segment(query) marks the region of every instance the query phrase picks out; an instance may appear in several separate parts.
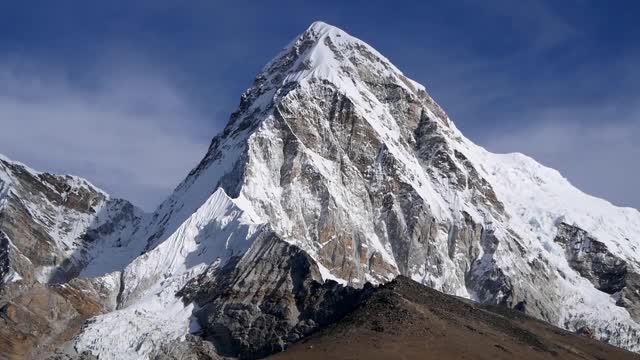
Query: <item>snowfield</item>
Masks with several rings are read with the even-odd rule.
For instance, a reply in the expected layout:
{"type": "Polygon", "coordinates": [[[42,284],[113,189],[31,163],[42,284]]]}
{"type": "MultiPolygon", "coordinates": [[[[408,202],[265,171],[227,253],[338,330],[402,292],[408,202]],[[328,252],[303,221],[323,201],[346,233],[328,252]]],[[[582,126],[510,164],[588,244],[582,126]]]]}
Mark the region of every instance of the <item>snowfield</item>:
{"type": "Polygon", "coordinates": [[[263,226],[258,224],[250,208],[242,209],[242,200],[236,201],[229,198],[223,190],[219,189],[166,240],[152,250],[137,258],[125,268],[121,278],[120,309],[95,318],[79,336],[75,346],[79,352],[89,351],[109,359],[144,359],[162,343],[182,338],[191,331],[198,330],[197,323],[191,324],[192,305],[185,306],[176,293],[191,279],[211,265],[223,263],[232,256],[244,253],[263,226]]]}

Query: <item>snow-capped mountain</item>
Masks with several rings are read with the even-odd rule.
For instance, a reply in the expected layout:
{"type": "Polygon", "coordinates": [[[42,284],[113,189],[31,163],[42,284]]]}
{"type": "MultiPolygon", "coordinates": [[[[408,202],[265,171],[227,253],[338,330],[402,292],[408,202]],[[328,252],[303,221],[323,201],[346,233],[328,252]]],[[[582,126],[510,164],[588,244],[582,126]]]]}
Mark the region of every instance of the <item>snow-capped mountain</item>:
{"type": "Polygon", "coordinates": [[[141,211],[126,201],[113,198],[84,179],[67,175],[57,175],[33,170],[25,165],[0,156],[0,358],[41,358],[62,341],[67,340],[77,332],[85,319],[116,307],[117,281],[108,277],[101,279],[78,279],[77,277],[92,260],[100,258],[104,249],[125,248],[130,244],[131,235],[144,217],[141,211]]]}
{"type": "Polygon", "coordinates": [[[68,175],[57,175],[35,171],[25,165],[0,156],[0,235],[3,258],[0,267],[0,285],[20,280],[28,284],[36,282],[42,283],[65,282],[78,275],[85,265],[99,254],[102,247],[126,246],[131,235],[143,216],[141,211],[126,201],[113,198],[84,179],[68,175]]]}
{"type": "Polygon", "coordinates": [[[640,352],[640,211],[617,207],[579,191],[558,173],[521,154],[493,154],[467,140],[421,85],[411,80],[372,47],[334,27],[317,21],[267,64],[243,97],[225,129],[214,138],[205,157],[153,214],[144,218],[133,211],[121,241],[105,240],[80,275],[117,282],[117,310],[92,319],[72,343],[76,350],[108,358],[148,358],[159,352],[194,349],[229,356],[259,356],[278,351],[340,315],[371,287],[365,283],[382,284],[401,274],[438,290],[484,303],[508,305],[565,329],[587,333],[620,347],[640,352]]]}

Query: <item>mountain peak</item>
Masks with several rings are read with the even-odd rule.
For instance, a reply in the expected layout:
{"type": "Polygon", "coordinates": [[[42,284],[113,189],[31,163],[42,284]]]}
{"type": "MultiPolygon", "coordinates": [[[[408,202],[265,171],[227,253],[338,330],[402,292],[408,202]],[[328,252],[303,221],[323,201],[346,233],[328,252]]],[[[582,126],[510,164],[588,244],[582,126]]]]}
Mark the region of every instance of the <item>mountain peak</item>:
{"type": "Polygon", "coordinates": [[[290,82],[300,82],[311,79],[321,79],[328,80],[341,87],[353,87],[353,78],[361,76],[363,68],[369,68],[374,75],[384,77],[398,83],[402,86],[408,85],[412,92],[424,91],[424,87],[405,77],[401,71],[384,56],[365,42],[336,27],[321,21],[316,21],[290,43],[270,62],[263,69],[257,80],[264,78],[269,79],[269,83],[284,85],[290,82]]]}
{"type": "MultiPolygon", "coordinates": [[[[640,214],[627,214],[605,202],[592,200],[558,176],[525,157],[491,154],[464,137],[422,86],[407,78],[385,57],[364,42],[331,25],[316,21],[277,55],[256,78],[222,132],[214,138],[203,160],[135,233],[134,244],[144,243],[144,254],[125,267],[119,289],[120,310],[91,324],[77,349],[95,352],[131,353],[134,359],[153,349],[124,337],[102,338],[103,330],[117,327],[121,334],[138,333],[137,324],[148,322],[147,328],[176,330],[175,335],[187,334],[192,308],[183,308],[173,291],[194,278],[195,288],[239,289],[240,296],[263,293],[265,280],[277,285],[295,278],[288,271],[295,268],[319,280],[333,280],[352,287],[362,287],[366,282],[385,283],[400,274],[441,291],[485,303],[515,307],[541,319],[575,331],[586,326],[598,337],[633,350],[640,350],[640,301],[637,297],[640,261],[637,255],[640,224],[640,214]],[[231,235],[240,236],[237,249],[247,252],[229,254],[220,242],[208,242],[215,237],[226,240],[231,235]],[[242,279],[253,279],[257,287],[234,285],[227,265],[236,266],[242,279]],[[149,306],[146,299],[161,299],[185,316],[167,318],[164,306],[149,306]],[[591,259],[606,259],[607,269],[592,271],[591,259]],[[252,225],[236,220],[240,210],[250,215],[252,225]],[[290,266],[294,262],[315,264],[314,271],[290,266]],[[167,289],[157,298],[156,289],[167,289]]],[[[222,323],[216,309],[248,309],[232,299],[211,298],[204,293],[196,319],[208,319],[198,325],[233,335],[235,343],[256,344],[251,337],[235,330],[294,323],[301,319],[276,318],[252,312],[222,323]]],[[[153,341],[169,337],[154,330],[147,333],[153,341]]],[[[289,293],[278,298],[297,298],[289,293]]]]}
{"type": "Polygon", "coordinates": [[[315,21],[309,26],[305,32],[306,33],[325,34],[329,32],[331,32],[342,35],[347,35],[343,30],[335,26],[334,26],[322,21],[315,21]]]}
{"type": "MultiPolygon", "coordinates": [[[[0,153],[0,185],[4,182],[7,189],[16,177],[23,176],[28,176],[51,186],[48,182],[52,181],[52,179],[57,179],[58,182],[64,183],[64,187],[69,187],[70,191],[75,191],[80,188],[84,188],[89,191],[98,193],[104,197],[109,198],[107,192],[92,183],[88,180],[78,176],[69,174],[60,174],[49,172],[38,171],[23,163],[9,158],[0,153]]],[[[0,190],[4,187],[0,186],[0,190]]]]}

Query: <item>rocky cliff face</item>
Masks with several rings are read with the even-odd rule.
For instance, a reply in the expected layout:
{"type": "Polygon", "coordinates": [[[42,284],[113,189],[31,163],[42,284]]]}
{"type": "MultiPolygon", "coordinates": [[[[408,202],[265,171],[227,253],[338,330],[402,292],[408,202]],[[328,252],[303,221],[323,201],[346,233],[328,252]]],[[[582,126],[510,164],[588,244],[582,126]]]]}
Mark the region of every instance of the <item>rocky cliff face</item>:
{"type": "MultiPolygon", "coordinates": [[[[622,303],[634,296],[632,290],[621,293],[592,282],[603,272],[615,277],[613,269],[601,269],[592,274],[579,271],[561,243],[554,241],[565,230],[557,224],[571,222],[595,235],[615,258],[625,263],[629,273],[637,273],[640,214],[634,209],[617,208],[604,201],[583,194],[555,172],[520,154],[493,155],[465,138],[422,86],[408,79],[382,55],[368,45],[338,29],[322,23],[315,23],[268,64],[241,98],[240,105],[223,132],[214,138],[206,156],[154,215],[146,229],[147,249],[155,248],[167,238],[219,188],[245,205],[259,223],[267,224],[280,239],[303,250],[317,265],[324,276],[358,288],[366,282],[381,283],[401,274],[439,290],[482,302],[517,307],[539,318],[573,331],[589,327],[597,338],[631,349],[640,349],[638,326],[622,303]]],[[[597,263],[595,252],[584,255],[597,263]]]]}
{"type": "Polygon", "coordinates": [[[214,267],[193,279],[178,294],[187,303],[195,302],[199,307],[194,313],[203,328],[202,336],[212,342],[220,355],[244,358],[259,358],[285,349],[287,345],[301,339],[320,327],[336,321],[352,310],[371,292],[373,287],[369,284],[361,289],[343,286],[332,280],[323,281],[316,264],[304,251],[281,240],[272,232],[257,240],[248,252],[238,259],[233,259],[222,268],[214,267]]]}
{"type": "Polygon", "coordinates": [[[599,290],[612,295],[618,299],[616,304],[627,308],[630,315],[639,322],[640,299],[639,274],[634,272],[632,267],[628,265],[626,261],[609,252],[606,245],[596,239],[584,230],[565,223],[559,223],[555,241],[564,248],[569,265],[583,277],[587,279],[599,290]]]}
{"type": "MultiPolygon", "coordinates": [[[[2,352],[0,359],[38,359],[47,358],[56,352],[58,348],[78,333],[86,320],[95,316],[114,309],[108,306],[108,298],[114,289],[99,281],[84,279],[75,279],[68,283],[49,285],[37,283],[28,287],[22,286],[18,293],[14,293],[9,297],[5,295],[0,301],[0,348],[2,352]]],[[[16,287],[12,283],[9,287],[16,287]]]]}
{"type": "MultiPolygon", "coordinates": [[[[640,350],[637,283],[640,270],[640,212],[618,207],[580,192],[559,174],[520,154],[491,154],[465,138],[422,86],[411,80],[369,45],[330,25],[317,22],[298,37],[265,67],[242,97],[226,128],[214,138],[203,160],[151,216],[142,218],[124,205],[109,207],[109,221],[81,227],[72,250],[91,248],[87,243],[103,244],[76,261],[63,272],[49,270],[51,261],[31,272],[63,280],[77,273],[114,286],[100,297],[101,303],[117,310],[92,318],[73,342],[74,349],[105,358],[132,359],[162,357],[158,349],[188,349],[193,354],[216,352],[223,355],[250,357],[276,351],[347,312],[368,288],[364,283],[383,284],[400,274],[438,290],[484,303],[512,307],[571,331],[586,331],[601,340],[633,350],[640,350]]],[[[96,196],[77,196],[85,200],[69,202],[87,213],[106,201],[96,196]]],[[[11,247],[12,234],[0,239],[0,246],[11,247]]],[[[6,252],[1,252],[0,268],[8,269],[6,252]]],[[[29,241],[40,226],[23,236],[29,241]]]]}
{"type": "Polygon", "coordinates": [[[126,201],[112,198],[86,181],[77,177],[37,172],[22,164],[0,157],[0,323],[0,346],[4,356],[11,358],[29,358],[42,357],[63,342],[68,340],[79,331],[84,320],[114,308],[116,285],[106,279],[82,280],[76,278],[85,266],[106,246],[126,245],[131,233],[141,218],[142,212],[126,201]]]}
{"type": "Polygon", "coordinates": [[[22,164],[0,157],[0,245],[2,249],[0,261],[0,292],[4,284],[19,281],[24,284],[65,282],[77,276],[86,264],[96,256],[98,249],[108,243],[108,245],[126,244],[142,215],[141,211],[126,201],[112,198],[83,179],[66,175],[57,175],[35,171],[22,164]]]}

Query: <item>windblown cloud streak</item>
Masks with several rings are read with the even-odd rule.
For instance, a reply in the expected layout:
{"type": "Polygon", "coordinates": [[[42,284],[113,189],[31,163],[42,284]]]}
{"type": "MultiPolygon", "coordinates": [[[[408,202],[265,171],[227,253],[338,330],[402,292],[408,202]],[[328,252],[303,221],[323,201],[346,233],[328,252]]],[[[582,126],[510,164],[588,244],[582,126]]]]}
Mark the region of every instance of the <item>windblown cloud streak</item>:
{"type": "Polygon", "coordinates": [[[95,82],[86,86],[77,85],[56,72],[25,73],[10,65],[0,66],[0,152],[40,170],[74,174],[85,177],[95,184],[116,196],[123,197],[150,210],[167,194],[196,163],[205,151],[211,134],[203,135],[201,116],[194,112],[194,108],[167,79],[140,66],[105,69],[95,82]]]}

